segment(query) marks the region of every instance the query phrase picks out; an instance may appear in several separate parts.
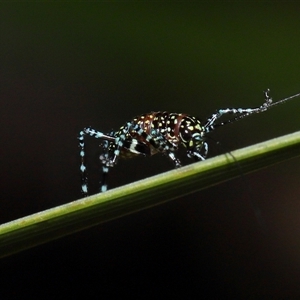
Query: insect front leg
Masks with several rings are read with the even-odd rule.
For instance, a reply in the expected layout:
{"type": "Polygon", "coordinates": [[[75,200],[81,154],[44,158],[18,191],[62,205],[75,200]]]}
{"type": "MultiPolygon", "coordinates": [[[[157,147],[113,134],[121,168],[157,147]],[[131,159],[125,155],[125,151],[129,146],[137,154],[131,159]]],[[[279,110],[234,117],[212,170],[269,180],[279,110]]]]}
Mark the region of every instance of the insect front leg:
{"type": "Polygon", "coordinates": [[[196,148],[192,150],[187,150],[187,155],[189,158],[193,158],[197,161],[201,161],[206,160],[206,159],[208,152],[208,146],[207,142],[203,142],[203,144],[199,147],[196,148]]]}

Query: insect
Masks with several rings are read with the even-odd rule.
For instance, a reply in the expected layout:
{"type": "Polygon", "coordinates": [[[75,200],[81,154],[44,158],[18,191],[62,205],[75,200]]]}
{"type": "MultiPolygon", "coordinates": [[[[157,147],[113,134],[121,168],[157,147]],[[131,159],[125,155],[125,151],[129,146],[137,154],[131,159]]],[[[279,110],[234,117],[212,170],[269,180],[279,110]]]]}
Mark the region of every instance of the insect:
{"type": "Polygon", "coordinates": [[[81,189],[84,196],[88,196],[88,183],[85,162],[85,143],[84,139],[86,135],[96,138],[101,140],[102,153],[100,159],[102,166],[102,173],[101,192],[105,192],[107,188],[106,178],[110,168],[116,165],[119,158],[129,158],[141,155],[144,156],[151,156],[158,153],[168,156],[176,168],[181,167],[181,162],[176,156],[176,151],[181,146],[185,147],[187,156],[197,161],[205,160],[208,153],[208,145],[206,141],[207,134],[211,132],[218,127],[231,123],[255,113],[260,113],[265,111],[274,106],[287,101],[293,98],[300,96],[300,93],[284,99],[274,102],[269,95],[270,90],[264,91],[265,101],[261,106],[254,108],[232,108],[220,109],[213,113],[203,124],[198,118],[183,113],[153,112],[140,115],[127,122],[117,130],[106,134],[89,127],[84,128],[79,134],[79,142],[81,162],[80,170],[82,183],[81,189]],[[232,118],[223,122],[218,121],[225,115],[231,115],[232,118]]]}

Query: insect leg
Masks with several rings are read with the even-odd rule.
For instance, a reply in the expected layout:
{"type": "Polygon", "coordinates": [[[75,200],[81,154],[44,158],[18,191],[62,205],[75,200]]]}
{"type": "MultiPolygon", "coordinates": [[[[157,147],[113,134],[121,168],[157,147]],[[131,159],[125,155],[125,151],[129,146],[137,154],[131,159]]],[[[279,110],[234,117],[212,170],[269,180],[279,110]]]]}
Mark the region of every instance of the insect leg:
{"type": "Polygon", "coordinates": [[[179,159],[175,156],[174,152],[177,148],[177,147],[167,140],[165,136],[164,135],[160,133],[158,129],[152,129],[150,134],[148,134],[142,129],[140,127],[137,123],[133,128],[137,133],[139,135],[158,151],[167,154],[172,161],[175,165],[176,168],[181,167],[181,163],[179,159]]]}
{"type": "Polygon", "coordinates": [[[125,146],[126,137],[132,125],[131,121],[130,123],[129,121],[125,126],[121,127],[119,132],[116,134],[115,139],[114,141],[115,145],[114,153],[112,158],[109,162],[110,166],[112,166],[116,164],[119,156],[120,154],[120,149],[125,146]]]}
{"type": "Polygon", "coordinates": [[[175,156],[174,152],[170,151],[168,152],[167,152],[169,157],[173,162],[175,166],[175,168],[178,168],[182,166],[180,160],[175,156]]]}
{"type": "Polygon", "coordinates": [[[188,150],[187,152],[187,156],[190,158],[192,158],[192,157],[197,161],[202,160],[202,161],[206,159],[208,152],[208,146],[207,142],[203,142],[203,143],[200,148],[197,148],[192,150],[188,150]],[[202,154],[200,153],[203,152],[202,154]]]}
{"type": "Polygon", "coordinates": [[[103,165],[102,168],[102,181],[100,182],[101,186],[100,188],[100,192],[104,192],[107,191],[107,175],[109,171],[109,167],[107,167],[103,165]]]}
{"type": "MultiPolygon", "coordinates": [[[[100,192],[105,192],[107,189],[107,176],[109,171],[109,167],[112,167],[111,163],[110,154],[110,149],[109,149],[114,143],[110,141],[104,140],[101,146],[102,150],[103,148],[103,152],[99,157],[102,164],[102,179],[100,182],[100,192]]],[[[114,135],[114,132],[112,132],[111,135],[114,135]]]]}
{"type": "Polygon", "coordinates": [[[81,186],[81,190],[83,195],[86,196],[88,195],[88,182],[86,169],[85,160],[85,144],[84,139],[85,135],[89,135],[92,137],[101,139],[109,141],[114,141],[115,139],[113,136],[104,134],[101,132],[96,130],[89,127],[87,127],[80,131],[78,139],[79,139],[80,156],[81,160],[80,170],[81,172],[81,182],[82,182],[81,186]]]}

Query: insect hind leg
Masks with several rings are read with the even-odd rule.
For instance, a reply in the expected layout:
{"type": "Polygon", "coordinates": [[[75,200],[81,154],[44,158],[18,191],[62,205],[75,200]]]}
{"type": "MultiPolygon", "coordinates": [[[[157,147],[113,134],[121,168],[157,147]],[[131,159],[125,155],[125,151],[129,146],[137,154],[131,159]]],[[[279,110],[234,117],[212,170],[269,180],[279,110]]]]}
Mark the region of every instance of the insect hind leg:
{"type": "Polygon", "coordinates": [[[103,165],[102,168],[102,181],[100,183],[100,192],[104,192],[107,191],[107,176],[109,171],[109,167],[107,167],[103,165]]]}
{"type": "Polygon", "coordinates": [[[100,192],[105,192],[107,189],[107,177],[109,170],[109,168],[113,166],[111,163],[111,161],[110,148],[113,143],[106,140],[102,143],[101,148],[103,149],[103,153],[101,154],[99,158],[101,162],[102,166],[102,178],[100,182],[100,192]]]}
{"type": "MultiPolygon", "coordinates": [[[[78,139],[79,139],[80,157],[81,162],[80,166],[81,176],[81,191],[84,196],[88,196],[88,181],[87,170],[85,162],[86,151],[85,150],[85,141],[84,139],[86,135],[88,135],[95,138],[105,140],[105,142],[103,143],[109,144],[109,142],[115,141],[115,138],[112,133],[108,135],[94,129],[90,127],[87,127],[80,131],[78,139]]],[[[105,180],[106,175],[106,173],[104,177],[105,180]]],[[[104,180],[104,184],[105,186],[105,182],[104,180]]]]}

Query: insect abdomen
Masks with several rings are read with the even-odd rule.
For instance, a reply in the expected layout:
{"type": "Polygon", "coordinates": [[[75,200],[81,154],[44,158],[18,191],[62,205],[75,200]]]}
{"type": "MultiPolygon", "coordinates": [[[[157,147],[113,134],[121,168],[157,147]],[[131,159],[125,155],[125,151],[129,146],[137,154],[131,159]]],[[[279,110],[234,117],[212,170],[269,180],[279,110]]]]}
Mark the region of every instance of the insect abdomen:
{"type": "MultiPolygon", "coordinates": [[[[143,129],[146,134],[151,135],[155,138],[163,137],[175,146],[179,147],[180,141],[179,133],[181,121],[187,114],[169,113],[165,111],[166,112],[153,112],[141,115],[133,119],[134,123],[138,125],[142,129],[143,129]]],[[[132,136],[135,137],[137,133],[131,132],[132,136]]],[[[146,140],[145,143],[149,144],[146,140]]]]}

